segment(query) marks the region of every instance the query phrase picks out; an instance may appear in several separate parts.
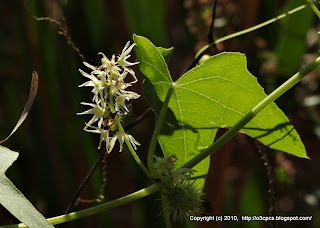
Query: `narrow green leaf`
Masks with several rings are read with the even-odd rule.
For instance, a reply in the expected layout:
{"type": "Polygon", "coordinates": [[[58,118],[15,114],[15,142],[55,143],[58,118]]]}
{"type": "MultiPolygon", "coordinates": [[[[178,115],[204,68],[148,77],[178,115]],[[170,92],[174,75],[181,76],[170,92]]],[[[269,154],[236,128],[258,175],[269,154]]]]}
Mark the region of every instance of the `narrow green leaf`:
{"type": "Polygon", "coordinates": [[[36,210],[36,209],[14,185],[6,176],[5,173],[6,171],[18,157],[18,153],[10,150],[6,147],[0,146],[0,204],[4,206],[11,213],[18,219],[29,227],[32,228],[37,228],[41,227],[46,228],[53,228],[53,226],[45,219],[41,213],[36,210]]]}

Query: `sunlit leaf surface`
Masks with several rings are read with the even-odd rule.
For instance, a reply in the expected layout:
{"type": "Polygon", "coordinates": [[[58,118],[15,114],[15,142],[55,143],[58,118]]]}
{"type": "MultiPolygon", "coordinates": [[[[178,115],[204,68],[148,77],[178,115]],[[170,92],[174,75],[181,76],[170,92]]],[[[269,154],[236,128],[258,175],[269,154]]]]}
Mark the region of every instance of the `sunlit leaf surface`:
{"type": "MultiPolygon", "coordinates": [[[[248,72],[245,55],[238,53],[223,53],[210,58],[202,64],[183,75],[174,86],[174,91],[169,104],[169,108],[166,118],[166,123],[162,129],[159,141],[165,155],[175,154],[178,158],[177,167],[181,166],[212,143],[218,128],[230,128],[263,99],[266,95],[254,76],[248,72]]],[[[303,143],[286,116],[273,102],[240,131],[257,139],[270,148],[281,150],[299,157],[307,157],[303,143]]],[[[134,39],[137,45],[136,50],[137,56],[140,62],[140,70],[146,76],[153,86],[157,97],[152,95],[152,91],[145,91],[149,95],[148,100],[151,106],[156,112],[164,99],[169,88],[172,84],[166,64],[161,54],[149,40],[143,37],[135,36],[134,39]]],[[[206,175],[210,159],[206,159],[195,167],[199,176],[206,175]]],[[[144,88],[152,89],[149,85],[144,88]]]]}

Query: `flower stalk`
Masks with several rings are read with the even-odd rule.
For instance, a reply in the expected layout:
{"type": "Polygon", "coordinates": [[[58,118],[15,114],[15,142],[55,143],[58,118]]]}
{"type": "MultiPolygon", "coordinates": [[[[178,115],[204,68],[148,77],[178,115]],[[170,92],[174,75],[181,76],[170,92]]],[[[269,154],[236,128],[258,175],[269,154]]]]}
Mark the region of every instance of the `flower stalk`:
{"type": "MultiPolygon", "coordinates": [[[[130,139],[129,137],[124,137],[124,140],[132,155],[135,160],[142,170],[146,175],[149,179],[151,179],[151,175],[149,171],[144,165],[139,158],[131,144],[130,139]]],[[[118,117],[116,117],[115,120],[119,127],[119,131],[124,134],[126,134],[122,126],[118,117]]]]}

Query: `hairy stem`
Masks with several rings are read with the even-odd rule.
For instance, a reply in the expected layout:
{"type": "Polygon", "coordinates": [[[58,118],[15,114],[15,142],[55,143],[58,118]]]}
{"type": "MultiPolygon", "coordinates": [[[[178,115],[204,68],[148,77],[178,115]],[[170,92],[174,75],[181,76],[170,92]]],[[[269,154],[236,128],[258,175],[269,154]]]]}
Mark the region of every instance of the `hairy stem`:
{"type": "Polygon", "coordinates": [[[319,57],[294,75],[264,99],[258,104],[250,111],[222,136],[216,141],[204,150],[200,152],[197,156],[193,158],[181,167],[184,168],[191,168],[193,167],[216,151],[220,148],[227,142],[236,134],[249,122],[261,111],[268,105],[279,97],[301,80],[301,79],[314,70],[320,65],[320,57],[319,57]]]}

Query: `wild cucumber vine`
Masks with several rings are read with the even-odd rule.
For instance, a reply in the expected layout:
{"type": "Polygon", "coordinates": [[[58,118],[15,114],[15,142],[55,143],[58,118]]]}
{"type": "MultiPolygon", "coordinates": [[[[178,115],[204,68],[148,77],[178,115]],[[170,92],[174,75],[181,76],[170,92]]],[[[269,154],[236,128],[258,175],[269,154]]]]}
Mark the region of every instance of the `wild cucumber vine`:
{"type": "MultiPolygon", "coordinates": [[[[71,213],[46,220],[38,212],[32,216],[18,212],[18,208],[7,207],[16,217],[26,224],[19,224],[0,227],[53,227],[49,224],[59,224],[101,212],[133,201],[159,191],[162,195],[164,210],[168,227],[172,218],[181,219],[187,215],[198,212],[199,198],[200,194],[196,188],[202,188],[203,181],[196,187],[185,179],[196,170],[199,177],[205,175],[208,169],[208,157],[226,143],[238,132],[243,132],[257,139],[269,147],[281,150],[299,157],[307,158],[306,152],[300,138],[284,114],[273,102],[280,96],[320,65],[320,57],[301,70],[270,94],[266,96],[254,77],[246,70],[246,60],[244,56],[238,53],[223,53],[209,58],[203,63],[186,73],[176,82],[172,81],[165,59],[173,51],[157,47],[144,37],[133,35],[135,44],[126,46],[116,61],[114,56],[110,60],[103,55],[101,66],[97,67],[86,64],[92,71],[90,75],[82,71],[83,75],[91,80],[82,86],[93,86],[94,104],[82,103],[93,108],[81,114],[94,114],[93,118],[86,125],[85,130],[101,134],[99,148],[102,141],[106,142],[107,152],[111,151],[117,139],[121,146],[125,142],[138,164],[154,184],[141,190],[107,203],[80,211],[71,213]],[[156,115],[157,120],[149,148],[147,161],[148,169],[143,165],[135,151],[137,143],[133,138],[124,131],[121,122],[122,116],[129,111],[124,101],[139,97],[134,92],[123,91],[132,84],[125,84],[123,80],[128,73],[135,77],[133,71],[127,67],[137,63],[130,63],[126,60],[134,46],[138,58],[140,71],[146,76],[145,92],[151,95],[148,100],[156,115]],[[218,128],[230,128],[225,134],[216,141],[212,142],[218,128]],[[160,144],[164,157],[155,157],[156,142],[160,144]],[[173,208],[164,201],[176,199],[177,208],[173,208]],[[179,195],[185,193],[185,197],[175,198],[174,191],[179,195]],[[184,204],[184,210],[177,209],[184,204]],[[272,121],[268,120],[272,116],[272,121]],[[97,126],[92,125],[97,122],[97,126]]],[[[0,201],[4,206],[8,205],[8,197],[13,191],[21,200],[15,206],[21,206],[31,212],[30,204],[5,176],[5,172],[17,157],[17,153],[1,146],[0,151],[4,162],[1,166],[1,175],[0,190],[5,194],[1,194],[0,201]],[[3,188],[12,185],[11,189],[3,188]]],[[[261,24],[218,40],[215,43],[252,31],[305,8],[306,4],[261,24]]],[[[214,44],[209,44],[198,53],[196,58],[202,55],[207,48],[214,44]]],[[[320,18],[319,12],[312,2],[308,3],[320,18]]]]}

